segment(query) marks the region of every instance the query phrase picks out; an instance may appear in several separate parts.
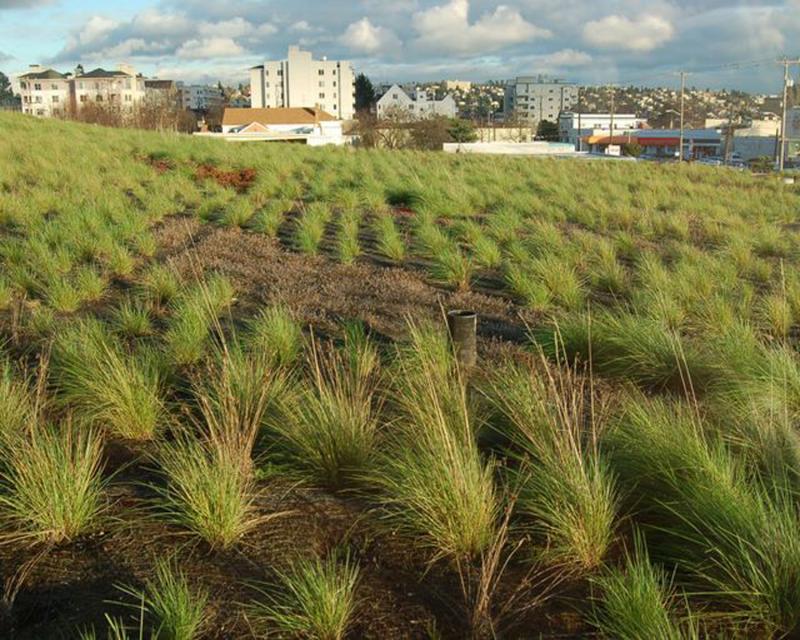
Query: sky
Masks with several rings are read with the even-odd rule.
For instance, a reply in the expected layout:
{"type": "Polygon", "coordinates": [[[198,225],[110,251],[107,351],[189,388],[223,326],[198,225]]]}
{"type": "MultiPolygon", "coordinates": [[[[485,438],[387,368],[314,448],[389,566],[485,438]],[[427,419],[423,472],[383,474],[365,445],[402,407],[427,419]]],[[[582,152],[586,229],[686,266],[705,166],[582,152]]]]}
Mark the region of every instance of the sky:
{"type": "Polygon", "coordinates": [[[780,90],[783,72],[776,59],[783,56],[800,57],[800,0],[507,0],[499,3],[486,0],[165,0],[0,0],[0,69],[11,75],[36,62],[66,72],[80,62],[86,69],[128,62],[147,76],[198,82],[248,82],[248,68],[265,60],[284,58],[288,45],[297,44],[319,56],[352,61],[355,68],[377,82],[450,79],[501,80],[520,75],[546,74],[585,84],[677,86],[677,70],[690,71],[688,85],[776,93],[780,90]]]}

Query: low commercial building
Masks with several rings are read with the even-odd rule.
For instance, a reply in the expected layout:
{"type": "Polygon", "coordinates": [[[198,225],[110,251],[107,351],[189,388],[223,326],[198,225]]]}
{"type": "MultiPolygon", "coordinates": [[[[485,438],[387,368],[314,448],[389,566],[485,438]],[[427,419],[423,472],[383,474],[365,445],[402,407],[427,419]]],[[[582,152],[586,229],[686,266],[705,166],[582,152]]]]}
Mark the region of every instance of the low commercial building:
{"type": "Polygon", "coordinates": [[[230,141],[287,141],[300,142],[312,146],[345,144],[346,140],[343,133],[343,121],[322,110],[310,108],[226,108],[223,115],[221,134],[202,133],[197,135],[220,137],[230,141]]]}
{"type": "Polygon", "coordinates": [[[410,95],[398,85],[394,83],[377,102],[377,114],[379,118],[383,118],[395,111],[406,114],[412,119],[419,119],[440,116],[451,118],[456,117],[457,107],[454,99],[449,94],[437,101],[427,90],[417,88],[410,95]]]}
{"type": "Polygon", "coordinates": [[[250,69],[250,88],[251,108],[308,108],[321,109],[343,120],[353,119],[355,113],[355,74],[350,63],[346,61],[332,61],[324,57],[320,60],[313,59],[311,52],[301,50],[296,46],[289,46],[287,59],[279,61],[269,61],[250,69]]]}
{"type": "MultiPolygon", "coordinates": [[[[589,136],[583,140],[588,151],[595,153],[614,153],[625,144],[636,143],[641,147],[643,156],[655,158],[678,158],[681,135],[680,130],[670,129],[666,130],[648,129],[630,131],[613,136],[605,135],[589,136]]],[[[716,156],[720,155],[722,144],[722,135],[718,130],[710,129],[685,129],[683,135],[683,158],[688,159],[698,159],[709,156],[716,156]]]]}
{"type": "Polygon", "coordinates": [[[574,145],[576,149],[581,150],[581,141],[590,136],[618,135],[627,131],[647,128],[647,120],[634,114],[626,114],[594,113],[583,113],[565,112],[560,115],[558,120],[560,141],[574,145]]]}
{"type": "Polygon", "coordinates": [[[534,126],[542,120],[557,122],[560,114],[573,108],[577,103],[579,89],[577,85],[560,79],[551,79],[541,76],[521,76],[512,81],[508,82],[505,88],[504,115],[506,122],[514,120],[520,120],[534,126]]]}

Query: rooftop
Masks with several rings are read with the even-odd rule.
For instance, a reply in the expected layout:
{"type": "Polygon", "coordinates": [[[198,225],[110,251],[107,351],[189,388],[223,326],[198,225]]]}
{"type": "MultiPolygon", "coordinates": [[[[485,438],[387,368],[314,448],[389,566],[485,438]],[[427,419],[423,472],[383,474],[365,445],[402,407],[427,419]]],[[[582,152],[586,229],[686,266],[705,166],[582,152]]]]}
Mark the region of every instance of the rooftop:
{"type": "Polygon", "coordinates": [[[20,75],[19,78],[22,79],[36,80],[41,79],[53,80],[58,79],[66,79],[67,76],[52,69],[45,69],[41,71],[35,71],[20,75]]]}
{"type": "Polygon", "coordinates": [[[312,108],[226,108],[223,116],[222,125],[229,126],[245,125],[255,122],[262,124],[284,125],[313,124],[323,121],[336,121],[335,117],[323,110],[312,108]]]}

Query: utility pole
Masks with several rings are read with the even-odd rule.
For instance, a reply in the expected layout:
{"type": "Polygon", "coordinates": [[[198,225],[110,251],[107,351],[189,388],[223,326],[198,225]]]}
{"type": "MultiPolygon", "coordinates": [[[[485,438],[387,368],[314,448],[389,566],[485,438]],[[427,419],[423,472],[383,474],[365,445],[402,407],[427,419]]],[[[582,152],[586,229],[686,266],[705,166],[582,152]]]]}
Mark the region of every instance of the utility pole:
{"type": "Polygon", "coordinates": [[[681,81],[680,106],[680,125],[679,148],[679,162],[683,162],[684,158],[684,154],[683,150],[684,144],[685,116],[685,72],[681,71],[680,73],[681,81]]]}
{"type": "Polygon", "coordinates": [[[781,134],[778,164],[780,172],[784,170],[786,153],[787,131],[788,99],[788,94],[790,86],[792,86],[792,80],[790,74],[790,65],[800,65],[800,59],[792,60],[785,57],[778,62],[784,66],[784,77],[781,134]]]}
{"type": "Polygon", "coordinates": [[[577,89],[578,115],[578,151],[581,152],[582,150],[582,134],[581,119],[582,113],[581,92],[581,88],[579,85],[577,89]]]}

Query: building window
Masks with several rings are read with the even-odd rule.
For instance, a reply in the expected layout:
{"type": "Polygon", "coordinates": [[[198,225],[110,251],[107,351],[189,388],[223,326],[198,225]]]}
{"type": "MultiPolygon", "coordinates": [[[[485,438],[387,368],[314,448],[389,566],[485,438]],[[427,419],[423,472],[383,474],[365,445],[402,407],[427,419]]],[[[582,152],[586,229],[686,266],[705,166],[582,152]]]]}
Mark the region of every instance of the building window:
{"type": "Polygon", "coordinates": [[[86,94],[82,94],[81,96],[80,94],[80,102],[84,103],[87,101],[88,97],[86,94]]]}
{"type": "Polygon", "coordinates": [[[34,86],[34,90],[39,91],[41,90],[41,84],[39,83],[35,83],[34,86]]]}
{"type": "Polygon", "coordinates": [[[132,96],[129,94],[125,94],[124,99],[127,102],[131,102],[132,100],[132,96]]]}
{"type": "Polygon", "coordinates": [[[283,75],[282,70],[283,69],[279,69],[278,68],[277,73],[278,76],[282,76],[283,75]]]}
{"type": "Polygon", "coordinates": [[[333,83],[333,87],[336,87],[337,85],[336,81],[334,79],[333,83]]]}
{"type": "Polygon", "coordinates": [[[21,89],[27,89],[27,83],[25,82],[21,82],[20,85],[21,89]]]}
{"type": "Polygon", "coordinates": [[[52,102],[54,103],[58,103],[59,101],[59,96],[55,95],[53,96],[52,97],[52,102]]]}
{"type": "Polygon", "coordinates": [[[324,69],[319,69],[318,71],[318,75],[320,75],[320,76],[324,75],[324,69]]]}
{"type": "Polygon", "coordinates": [[[319,87],[325,87],[325,82],[323,81],[319,81],[319,87]]]}
{"type": "Polygon", "coordinates": [[[36,96],[35,98],[35,102],[38,103],[42,103],[42,96],[36,96]]]}
{"type": "Polygon", "coordinates": [[[320,99],[324,99],[325,97],[325,93],[320,93],[319,96],[320,99]]]}
{"type": "Polygon", "coordinates": [[[101,102],[103,101],[103,97],[101,94],[97,94],[96,96],[96,100],[97,102],[101,102]]]}
{"type": "Polygon", "coordinates": [[[58,90],[58,85],[56,84],[51,84],[51,90],[58,90]]]}

